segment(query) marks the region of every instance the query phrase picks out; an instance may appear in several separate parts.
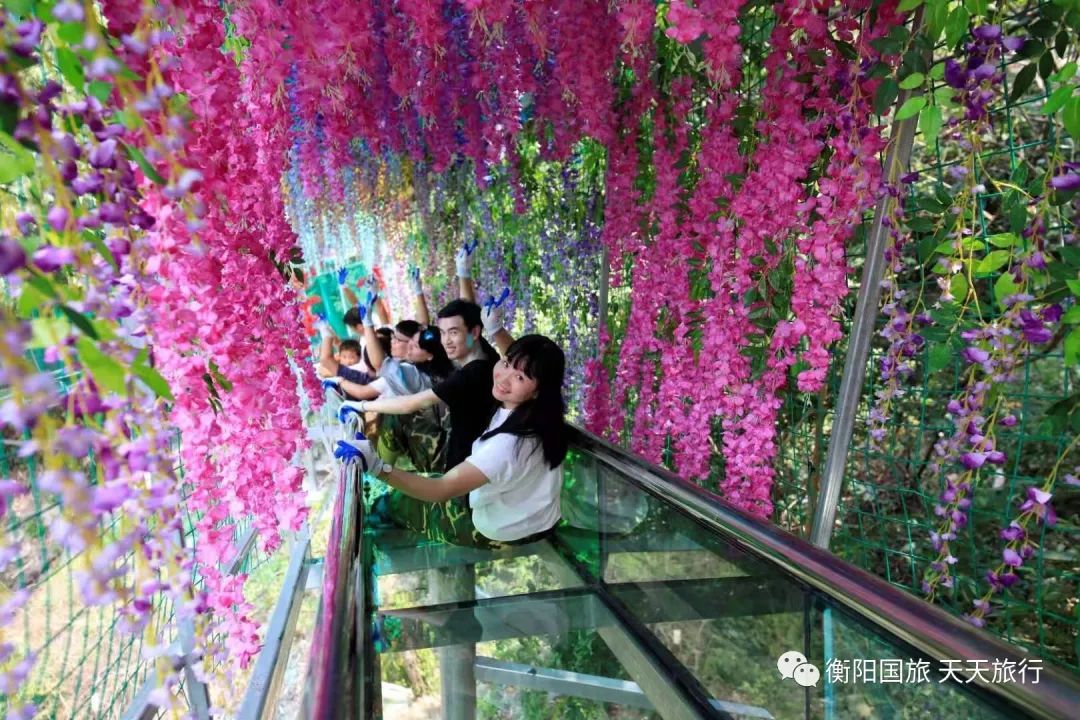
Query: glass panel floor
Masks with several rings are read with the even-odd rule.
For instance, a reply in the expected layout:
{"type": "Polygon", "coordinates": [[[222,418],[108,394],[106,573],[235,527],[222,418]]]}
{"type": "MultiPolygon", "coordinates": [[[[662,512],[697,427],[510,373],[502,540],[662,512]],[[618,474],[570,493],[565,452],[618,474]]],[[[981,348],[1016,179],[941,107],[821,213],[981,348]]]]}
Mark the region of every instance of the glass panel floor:
{"type": "Polygon", "coordinates": [[[430,544],[400,531],[370,531],[363,537],[370,568],[366,616],[371,634],[366,666],[371,669],[367,717],[401,720],[420,718],[772,718],[1004,718],[960,683],[826,683],[827,658],[857,657],[880,668],[882,660],[917,658],[907,647],[872,630],[815,595],[690,524],[671,518],[639,535],[599,538],[564,528],[551,541],[495,552],[430,544]],[[778,671],[778,660],[791,651],[811,662],[819,676],[800,683],[778,671]]]}

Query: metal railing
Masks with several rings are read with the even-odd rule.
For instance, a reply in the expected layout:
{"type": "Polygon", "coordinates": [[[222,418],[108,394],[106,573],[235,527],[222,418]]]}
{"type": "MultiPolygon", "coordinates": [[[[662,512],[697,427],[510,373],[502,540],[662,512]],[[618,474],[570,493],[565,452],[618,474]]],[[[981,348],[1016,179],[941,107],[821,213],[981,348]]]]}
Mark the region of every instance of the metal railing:
{"type": "MultiPolygon", "coordinates": [[[[361,529],[360,496],[362,474],[358,462],[341,465],[331,527],[324,563],[323,591],[312,644],[308,674],[300,717],[325,719],[358,716],[361,700],[363,669],[355,664],[363,656],[357,653],[355,640],[362,609],[356,606],[362,579],[358,558],[361,529]]],[[[345,424],[346,437],[351,437],[355,431],[356,416],[352,415],[345,424]]]]}
{"type": "MultiPolygon", "coordinates": [[[[901,590],[770,523],[738,511],[713,494],[576,427],[572,429],[571,446],[613,470],[630,483],[690,517],[720,538],[762,559],[808,588],[931,658],[966,661],[995,658],[1019,663],[1027,657],[1018,649],[901,590]]],[[[324,579],[324,594],[312,656],[302,717],[323,720],[355,716],[361,711],[365,668],[351,663],[362,662],[365,648],[359,647],[363,608],[356,605],[362,595],[362,568],[358,568],[361,518],[359,508],[360,472],[354,464],[343,467],[324,579]]],[[[1075,717],[1080,688],[1076,679],[1052,667],[1043,667],[1039,684],[991,683],[981,676],[971,679],[979,693],[1029,716],[1052,718],[1075,717]]]]}
{"type": "MultiPolygon", "coordinates": [[[[648,493],[676,507],[716,534],[761,558],[835,603],[849,610],[930,657],[965,661],[998,659],[1016,662],[1029,658],[1021,650],[971,626],[942,609],[917,598],[770,523],[741,512],[700,487],[632,455],[589,432],[574,427],[571,446],[590,455],[648,493]]],[[[990,683],[981,674],[971,682],[987,694],[1030,715],[1051,718],[1075,718],[1080,700],[1080,682],[1056,668],[1044,666],[1039,683],[990,683]]]]}

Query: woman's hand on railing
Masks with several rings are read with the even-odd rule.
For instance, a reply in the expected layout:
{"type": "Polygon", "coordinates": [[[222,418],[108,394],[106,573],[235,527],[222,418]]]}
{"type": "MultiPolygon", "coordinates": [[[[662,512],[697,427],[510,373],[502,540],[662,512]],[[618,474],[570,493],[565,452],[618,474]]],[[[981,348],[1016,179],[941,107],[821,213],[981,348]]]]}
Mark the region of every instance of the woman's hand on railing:
{"type": "Polygon", "coordinates": [[[346,422],[350,414],[356,414],[358,421],[362,421],[363,415],[366,411],[365,407],[366,401],[361,400],[359,401],[344,401],[341,405],[338,415],[340,422],[346,422]]]}
{"type": "Polygon", "coordinates": [[[339,440],[333,455],[347,465],[352,462],[360,462],[363,472],[377,475],[382,469],[384,464],[375,451],[370,441],[362,433],[357,432],[354,440],[339,440]]]}

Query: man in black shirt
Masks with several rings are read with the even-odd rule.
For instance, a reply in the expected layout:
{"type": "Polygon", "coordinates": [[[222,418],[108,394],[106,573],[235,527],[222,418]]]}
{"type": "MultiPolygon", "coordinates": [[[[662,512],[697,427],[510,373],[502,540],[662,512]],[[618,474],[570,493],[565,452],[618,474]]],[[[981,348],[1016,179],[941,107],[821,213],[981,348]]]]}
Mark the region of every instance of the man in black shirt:
{"type": "Polygon", "coordinates": [[[481,308],[473,302],[459,299],[448,303],[438,314],[438,323],[441,333],[441,339],[448,356],[458,369],[444,381],[431,389],[412,395],[349,404],[362,412],[375,412],[385,414],[410,414],[440,402],[448,407],[451,423],[446,470],[450,469],[464,461],[471,453],[472,443],[483,433],[491,419],[495,403],[492,393],[493,370],[498,354],[482,337],[481,308]]]}

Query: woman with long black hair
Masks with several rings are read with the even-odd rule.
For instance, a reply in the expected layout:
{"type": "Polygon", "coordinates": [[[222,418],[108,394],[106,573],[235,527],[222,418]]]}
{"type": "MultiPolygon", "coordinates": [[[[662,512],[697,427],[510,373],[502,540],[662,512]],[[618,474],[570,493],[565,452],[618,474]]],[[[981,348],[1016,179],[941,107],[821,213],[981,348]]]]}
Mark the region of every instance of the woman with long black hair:
{"type": "Polygon", "coordinates": [[[526,335],[513,342],[493,370],[493,410],[486,431],[474,442],[470,456],[440,477],[425,477],[395,468],[381,459],[366,439],[339,443],[339,457],[362,457],[366,471],[394,488],[373,503],[371,521],[382,517],[434,540],[460,545],[486,547],[532,542],[547,534],[560,519],[559,497],[562,483],[562,466],[568,443],[562,387],[565,373],[565,357],[559,346],[542,335],[526,335]],[[468,494],[468,510],[450,500],[468,494]]]}

